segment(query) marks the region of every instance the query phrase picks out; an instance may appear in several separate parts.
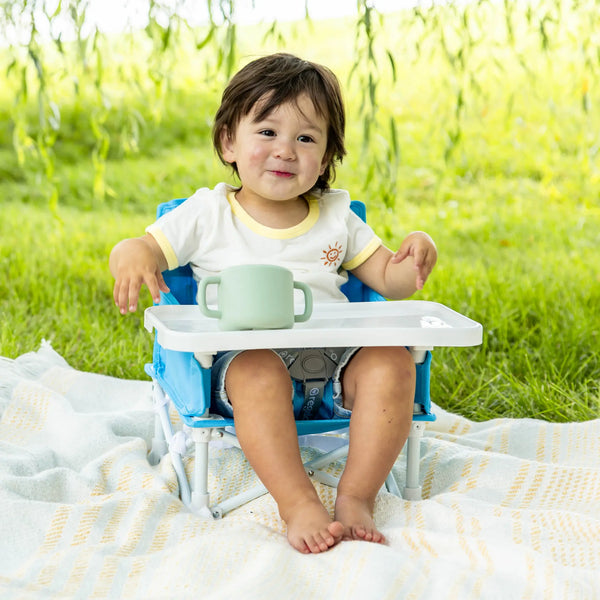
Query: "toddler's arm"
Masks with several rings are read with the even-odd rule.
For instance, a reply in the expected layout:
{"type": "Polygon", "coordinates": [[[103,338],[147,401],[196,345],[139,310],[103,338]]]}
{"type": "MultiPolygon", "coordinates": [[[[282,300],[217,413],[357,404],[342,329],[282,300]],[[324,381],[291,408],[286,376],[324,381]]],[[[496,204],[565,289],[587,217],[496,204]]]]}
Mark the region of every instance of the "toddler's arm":
{"type": "Polygon", "coordinates": [[[143,237],[126,239],[118,243],[111,252],[109,260],[109,268],[115,280],[113,295],[116,304],[122,314],[126,314],[127,310],[134,312],[137,308],[139,293],[143,283],[147,286],[155,303],[160,301],[160,291],[168,292],[169,290],[162,276],[162,272],[167,268],[167,261],[161,249],[153,237],[146,233],[143,237]]]}
{"type": "Polygon", "coordinates": [[[409,297],[417,290],[422,289],[437,260],[437,250],[435,244],[430,236],[424,232],[417,231],[407,235],[396,254],[383,245],[368,259],[353,272],[361,281],[385,297],[392,299],[401,299],[409,297]]]}

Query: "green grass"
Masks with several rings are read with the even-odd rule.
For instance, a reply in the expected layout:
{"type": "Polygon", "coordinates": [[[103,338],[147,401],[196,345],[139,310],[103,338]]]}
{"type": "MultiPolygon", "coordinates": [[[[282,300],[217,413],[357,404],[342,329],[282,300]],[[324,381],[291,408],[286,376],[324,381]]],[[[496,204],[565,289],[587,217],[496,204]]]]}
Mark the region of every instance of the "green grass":
{"type": "MultiPolygon", "coordinates": [[[[551,64],[541,55],[530,58],[542,64],[533,81],[507,59],[503,78],[495,71],[477,71],[487,93],[470,95],[460,123],[462,141],[444,161],[453,112],[452,83],[457,77],[435,57],[401,61],[398,54],[398,84],[382,95],[379,115],[382,128],[390,116],[396,120],[401,160],[396,173],[397,202],[393,211],[381,203],[381,191],[389,182],[385,176],[376,177],[366,191],[361,139],[362,124],[356,120],[358,98],[349,92],[348,158],[338,172],[337,184],[368,203],[370,222],[392,248],[412,229],[427,229],[438,243],[439,262],[426,287],[415,298],[440,301],[484,324],[484,343],[479,347],[435,350],[431,397],[444,408],[478,420],[497,417],[530,417],[562,422],[597,418],[600,406],[599,317],[600,293],[600,167],[597,156],[599,116],[583,112],[575,83],[580,75],[574,67],[557,83],[555,65],[568,64],[571,54],[559,52],[551,64]]],[[[187,78],[167,101],[159,121],[152,116],[153,107],[132,96],[140,117],[139,153],[125,152],[118,140],[127,116],[116,103],[106,124],[113,141],[106,166],[107,195],[102,202],[92,196],[94,173],[88,156],[93,143],[85,119],[92,105],[62,102],[63,130],[54,147],[60,203],[55,212],[48,207],[48,187],[34,158],[21,168],[10,148],[11,127],[0,127],[0,355],[12,357],[37,349],[43,337],[76,368],[126,378],[144,378],[143,365],[151,356],[152,338],[143,328],[141,312],[121,318],[112,302],[112,283],[107,264],[109,251],[120,238],[141,234],[154,217],[156,204],[228,177],[215,158],[208,140],[209,122],[219,97],[216,91],[187,78]]],[[[327,63],[333,38],[348,34],[341,30],[304,54],[327,63]]],[[[287,50],[301,52],[305,36],[289,36],[287,50]]],[[[380,152],[386,143],[377,132],[368,152],[380,152]]],[[[244,32],[241,52],[252,53],[252,35],[244,32]]],[[[349,65],[338,56],[333,67],[347,74],[349,65]]],[[[311,39],[320,39],[325,24],[314,24],[311,39]]],[[[0,102],[0,115],[10,114],[9,98],[0,102]]],[[[151,304],[146,291],[142,304],[151,304]]]]}

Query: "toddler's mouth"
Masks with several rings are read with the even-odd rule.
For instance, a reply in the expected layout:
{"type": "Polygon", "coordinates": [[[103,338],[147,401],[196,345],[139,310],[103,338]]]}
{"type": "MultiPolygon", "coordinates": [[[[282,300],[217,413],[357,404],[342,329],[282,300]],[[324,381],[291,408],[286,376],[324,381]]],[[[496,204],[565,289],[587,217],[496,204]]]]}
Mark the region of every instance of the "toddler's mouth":
{"type": "Polygon", "coordinates": [[[289,178],[293,176],[293,173],[289,172],[274,170],[272,170],[271,173],[278,177],[289,178]]]}

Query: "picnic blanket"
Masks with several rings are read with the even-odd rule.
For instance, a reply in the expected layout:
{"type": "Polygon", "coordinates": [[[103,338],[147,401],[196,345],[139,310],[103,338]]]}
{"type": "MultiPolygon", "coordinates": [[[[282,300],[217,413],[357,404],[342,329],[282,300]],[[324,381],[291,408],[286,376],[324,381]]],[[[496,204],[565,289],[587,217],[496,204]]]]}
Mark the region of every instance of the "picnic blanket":
{"type": "MultiPolygon", "coordinates": [[[[437,408],[438,420],[429,426],[422,443],[423,501],[409,502],[382,491],[377,500],[375,517],[389,544],[347,541],[320,555],[302,555],[290,547],[273,501],[268,494],[214,521],[191,514],[178,498],[177,481],[168,455],[153,467],[146,458],[154,427],[150,382],[122,380],[74,370],[45,342],[40,349],[13,360],[0,358],[0,598],[231,599],[293,599],[516,598],[600,599],[600,420],[568,424],[502,419],[477,424],[437,408]]],[[[246,487],[256,483],[255,476],[236,448],[218,448],[211,462],[210,487],[217,500],[224,491],[220,476],[228,475],[232,486],[246,487]]],[[[316,484],[326,506],[333,506],[334,490],[316,484]]],[[[400,457],[394,471],[400,483],[404,477],[404,459],[400,457]]]]}

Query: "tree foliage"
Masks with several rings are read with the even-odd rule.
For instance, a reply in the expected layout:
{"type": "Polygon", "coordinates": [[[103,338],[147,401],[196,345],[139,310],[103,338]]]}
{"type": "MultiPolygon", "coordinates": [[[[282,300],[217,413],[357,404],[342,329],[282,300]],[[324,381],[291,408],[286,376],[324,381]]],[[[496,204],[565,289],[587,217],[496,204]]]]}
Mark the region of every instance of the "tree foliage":
{"type": "MultiPolygon", "coordinates": [[[[159,123],[173,86],[180,53],[190,50],[203,57],[201,77],[207,82],[223,84],[239,66],[239,32],[235,0],[205,0],[187,4],[184,0],[147,0],[136,3],[141,31],[126,27],[120,35],[101,32],[94,20],[91,0],[1,0],[0,5],[0,38],[7,42],[0,55],[9,97],[8,118],[14,152],[20,167],[38,170],[51,207],[60,202],[55,172],[57,139],[65,134],[63,114],[66,98],[83,112],[79,125],[90,136],[89,155],[94,174],[91,193],[99,203],[106,197],[106,165],[110,150],[117,145],[122,153],[134,153],[139,149],[140,131],[147,125],[134,104],[120,106],[121,118],[118,136],[108,130],[107,121],[121,94],[140,94],[150,108],[150,117],[159,123]],[[115,72],[120,86],[114,86],[115,72]],[[199,24],[199,12],[205,21],[199,24]]],[[[555,69],[578,103],[577,125],[583,127],[595,108],[593,84],[600,67],[600,0],[530,0],[526,2],[481,0],[442,3],[421,2],[395,16],[379,13],[369,0],[357,0],[352,64],[347,81],[348,95],[357,99],[362,132],[364,186],[377,185],[382,203],[391,207],[396,197],[397,170],[402,164],[401,122],[395,105],[409,83],[403,79],[403,65],[427,61],[439,64],[439,80],[430,82],[439,92],[439,133],[444,139],[441,161],[460,160],[460,147],[465,138],[465,115],[483,111],[496,100],[489,85],[490,79],[501,85],[509,69],[519,68],[522,79],[534,92],[540,69],[555,69]],[[564,47],[570,48],[566,63],[564,47]],[[539,62],[540,49],[546,64],[539,62]]],[[[266,25],[265,37],[285,50],[285,40],[276,21],[266,25]]],[[[590,155],[597,151],[598,140],[583,134],[582,144],[590,155]]],[[[506,112],[510,115],[518,88],[505,93],[506,112]]],[[[306,3],[306,20],[311,14],[306,3]]]]}

